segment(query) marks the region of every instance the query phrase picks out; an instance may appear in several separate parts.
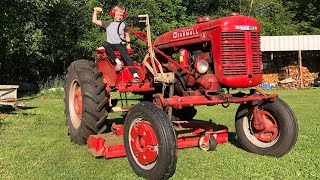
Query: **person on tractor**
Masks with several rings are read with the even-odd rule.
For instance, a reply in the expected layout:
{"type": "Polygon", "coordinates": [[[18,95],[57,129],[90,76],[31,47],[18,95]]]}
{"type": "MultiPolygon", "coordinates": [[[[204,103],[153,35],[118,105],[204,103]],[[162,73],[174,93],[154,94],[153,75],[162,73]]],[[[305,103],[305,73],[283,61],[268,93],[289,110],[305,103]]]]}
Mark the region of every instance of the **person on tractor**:
{"type": "MultiPolygon", "coordinates": [[[[118,59],[114,52],[114,50],[120,51],[119,52],[126,66],[133,66],[134,64],[128,52],[128,49],[130,49],[130,44],[126,44],[122,39],[124,39],[128,42],[130,41],[130,37],[128,32],[127,31],[127,26],[125,23],[121,23],[120,28],[119,26],[119,31],[118,33],[118,28],[120,21],[122,21],[127,16],[127,12],[126,12],[124,7],[120,6],[115,6],[114,8],[110,10],[110,15],[114,17],[113,21],[109,22],[97,19],[97,15],[99,12],[103,12],[102,8],[98,7],[95,7],[94,10],[92,17],[92,22],[97,25],[104,27],[106,30],[107,39],[103,46],[105,48],[106,52],[109,56],[111,61],[116,62],[116,66],[115,70],[118,71],[122,70],[123,68],[122,62],[118,59]]],[[[130,71],[133,76],[133,78],[132,82],[138,83],[139,81],[139,77],[137,73],[137,69],[131,68],[130,71]]]]}

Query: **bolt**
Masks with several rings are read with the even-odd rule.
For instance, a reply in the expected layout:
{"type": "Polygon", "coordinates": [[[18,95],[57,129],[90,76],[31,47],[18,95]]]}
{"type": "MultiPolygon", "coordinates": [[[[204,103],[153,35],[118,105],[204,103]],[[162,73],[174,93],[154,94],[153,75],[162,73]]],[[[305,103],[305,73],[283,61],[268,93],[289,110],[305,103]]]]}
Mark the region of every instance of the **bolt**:
{"type": "Polygon", "coordinates": [[[264,130],[265,128],[265,124],[261,122],[259,122],[256,128],[258,130],[264,130]]]}

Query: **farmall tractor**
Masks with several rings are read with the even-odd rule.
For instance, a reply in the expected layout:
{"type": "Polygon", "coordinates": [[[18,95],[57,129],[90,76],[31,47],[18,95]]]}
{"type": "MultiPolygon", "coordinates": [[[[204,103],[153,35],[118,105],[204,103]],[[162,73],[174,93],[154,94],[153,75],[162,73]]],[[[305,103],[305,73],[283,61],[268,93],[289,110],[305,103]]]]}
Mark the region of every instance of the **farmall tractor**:
{"type": "Polygon", "coordinates": [[[199,146],[201,150],[214,151],[217,144],[228,142],[228,130],[225,126],[206,121],[192,120],[197,112],[195,106],[205,105],[211,106],[220,104],[227,108],[230,103],[238,103],[239,107],[235,115],[235,126],[237,139],[247,151],[263,155],[279,157],[288,153],[297,141],[298,128],[295,115],[289,106],[275,94],[266,94],[258,89],[251,89],[246,93],[241,92],[231,93],[230,89],[255,87],[262,82],[262,55],[260,49],[260,25],[255,19],[244,16],[233,16],[207,21],[203,18],[198,18],[195,25],[170,31],[160,36],[154,41],[152,41],[148,15],[141,15],[137,18],[126,18],[131,24],[130,32],[147,45],[146,51],[139,51],[144,56],[140,59],[141,65],[135,62],[134,66],[126,66],[119,72],[115,72],[115,64],[109,60],[103,48],[96,48],[96,62],[85,60],[78,60],[73,62],[68,69],[65,87],[65,106],[68,130],[69,136],[74,143],[87,145],[91,154],[96,157],[102,156],[108,158],[127,156],[129,163],[136,174],[148,179],[166,179],[172,176],[175,172],[177,160],[177,149],[182,148],[199,146]],[[108,114],[114,112],[122,112],[125,120],[123,124],[109,123],[108,114]],[[134,105],[127,105],[127,91],[141,95],[141,102],[134,105]],[[132,83],[131,67],[137,69],[140,79],[139,83],[132,83]],[[134,28],[134,23],[139,21],[145,25],[145,31],[139,31],[134,28]],[[113,98],[110,92],[119,92],[121,98],[113,98]]]}

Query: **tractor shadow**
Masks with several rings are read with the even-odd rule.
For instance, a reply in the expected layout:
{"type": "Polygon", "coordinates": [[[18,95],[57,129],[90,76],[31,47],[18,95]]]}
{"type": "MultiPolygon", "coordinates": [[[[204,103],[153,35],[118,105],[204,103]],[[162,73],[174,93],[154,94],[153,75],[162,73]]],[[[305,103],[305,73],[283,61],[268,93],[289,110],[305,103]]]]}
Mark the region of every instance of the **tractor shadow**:
{"type": "MultiPolygon", "coordinates": [[[[237,137],[236,132],[228,132],[228,142],[234,146],[238,148],[246,151],[237,139],[237,137]]],[[[213,131],[217,131],[221,130],[221,125],[215,123],[214,120],[210,120],[212,119],[208,120],[211,121],[212,125],[213,131]]],[[[193,121],[205,123],[208,121],[203,120],[195,119],[193,121]]]]}
{"type": "Polygon", "coordinates": [[[236,134],[236,132],[229,132],[228,135],[228,142],[234,146],[240,149],[245,150],[242,146],[237,139],[236,134]]]}
{"type": "Polygon", "coordinates": [[[111,130],[113,125],[119,125],[124,124],[125,117],[118,117],[114,118],[107,118],[107,123],[106,121],[107,129],[102,133],[108,133],[113,131],[111,130]]]}

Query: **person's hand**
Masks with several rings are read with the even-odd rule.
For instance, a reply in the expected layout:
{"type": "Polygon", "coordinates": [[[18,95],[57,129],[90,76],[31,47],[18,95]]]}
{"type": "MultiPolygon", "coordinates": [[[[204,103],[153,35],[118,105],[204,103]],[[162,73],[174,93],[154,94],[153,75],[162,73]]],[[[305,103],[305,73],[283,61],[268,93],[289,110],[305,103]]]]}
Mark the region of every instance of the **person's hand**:
{"type": "Polygon", "coordinates": [[[94,7],[94,11],[99,12],[103,12],[103,9],[100,7],[94,7]]]}

